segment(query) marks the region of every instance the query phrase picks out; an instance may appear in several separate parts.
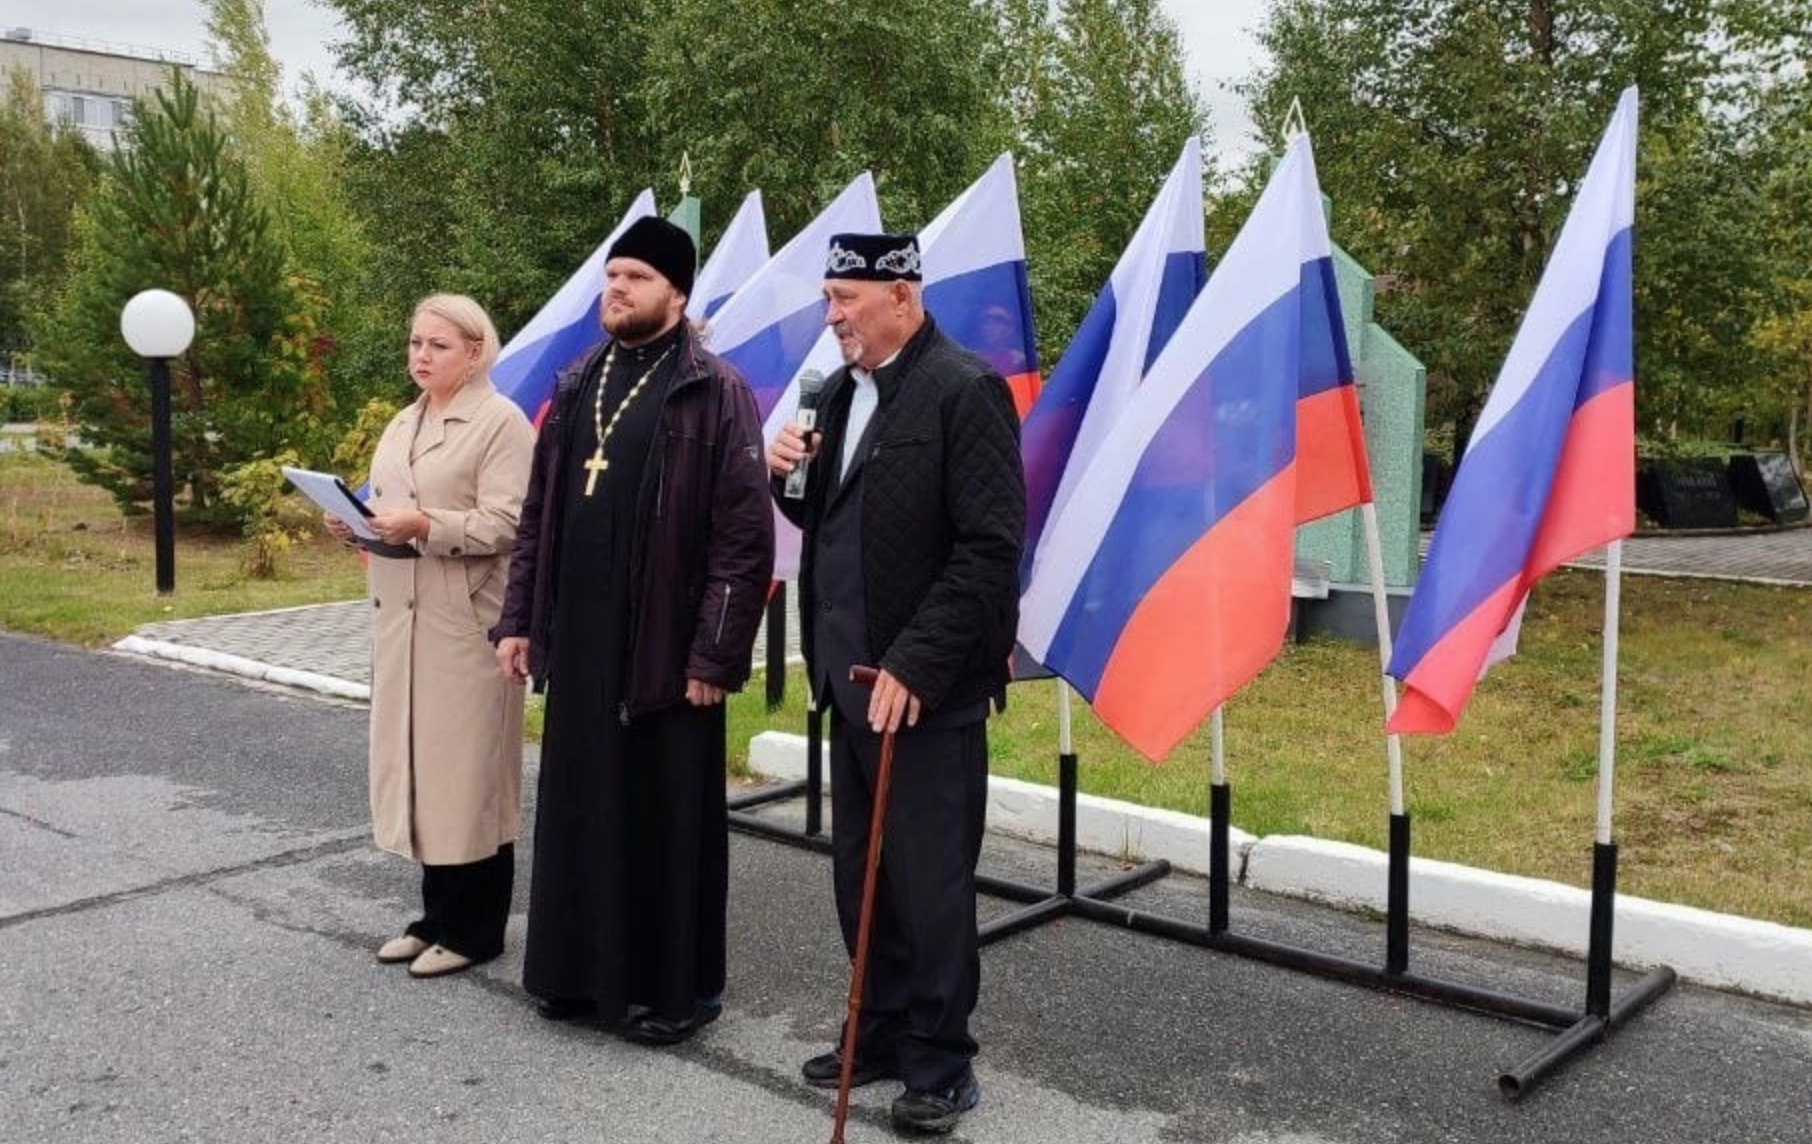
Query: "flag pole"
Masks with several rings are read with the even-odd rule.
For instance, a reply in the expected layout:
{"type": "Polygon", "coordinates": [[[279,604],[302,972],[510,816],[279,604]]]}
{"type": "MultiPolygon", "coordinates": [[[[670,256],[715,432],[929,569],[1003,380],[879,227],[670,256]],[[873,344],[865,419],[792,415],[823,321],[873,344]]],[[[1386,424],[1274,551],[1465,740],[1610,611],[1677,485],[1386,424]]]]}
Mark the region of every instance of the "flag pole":
{"type": "MultiPolygon", "coordinates": [[[[1386,973],[1403,974],[1408,970],[1410,819],[1406,809],[1403,786],[1401,735],[1386,731],[1389,800],[1389,846],[1387,876],[1387,932],[1386,973]]],[[[1384,579],[1380,526],[1374,500],[1362,501],[1360,508],[1371,582],[1377,643],[1380,659],[1380,684],[1386,725],[1397,709],[1396,685],[1389,672],[1393,646],[1387,594],[1384,579]]]]}
{"type": "Polygon", "coordinates": [[[1068,899],[1075,894],[1077,761],[1072,738],[1072,691],[1067,681],[1059,678],[1057,686],[1059,742],[1059,798],[1057,894],[1068,899]]]}
{"type": "Polygon", "coordinates": [[[1500,1092],[1508,1099],[1517,1099],[1548,1073],[1637,1014],[1674,985],[1677,973],[1665,965],[1653,969],[1613,1001],[1611,981],[1617,851],[1612,832],[1612,794],[1614,785],[1615,751],[1616,670],[1619,643],[1622,539],[1610,541],[1605,548],[1605,606],[1602,657],[1601,698],[1596,827],[1588,939],[1586,1001],[1583,1015],[1551,1044],[1499,1077],[1500,1092]]]}
{"type": "Polygon", "coordinates": [[[1211,780],[1214,785],[1222,785],[1226,783],[1225,764],[1224,725],[1223,707],[1217,706],[1211,713],[1210,721],[1211,743],[1211,780]]]}
{"type": "Polygon", "coordinates": [[[1617,852],[1612,830],[1618,654],[1619,650],[1622,541],[1618,539],[1606,545],[1604,622],[1599,741],[1596,829],[1587,970],[1586,1013],[1599,1017],[1609,1017],[1617,852]]]}
{"type": "MultiPolygon", "coordinates": [[[[1388,670],[1393,651],[1393,641],[1383,569],[1380,528],[1375,502],[1367,500],[1360,505],[1370,576],[1381,671],[1380,677],[1383,707],[1387,723],[1396,711],[1398,698],[1394,680],[1388,670]]],[[[1401,735],[1388,732],[1386,737],[1390,810],[1393,815],[1405,813],[1402,768],[1401,735]]]]}
{"type": "Polygon", "coordinates": [[[1228,856],[1230,829],[1230,788],[1226,778],[1223,707],[1216,706],[1210,716],[1211,757],[1210,856],[1210,913],[1209,930],[1211,934],[1224,933],[1228,928],[1230,874],[1228,856]]]}
{"type": "Polygon", "coordinates": [[[1597,844],[1612,845],[1612,819],[1615,753],[1615,733],[1620,624],[1620,601],[1622,540],[1615,540],[1606,545],[1605,584],[1605,607],[1599,748],[1599,775],[1597,809],[1597,844]]]}

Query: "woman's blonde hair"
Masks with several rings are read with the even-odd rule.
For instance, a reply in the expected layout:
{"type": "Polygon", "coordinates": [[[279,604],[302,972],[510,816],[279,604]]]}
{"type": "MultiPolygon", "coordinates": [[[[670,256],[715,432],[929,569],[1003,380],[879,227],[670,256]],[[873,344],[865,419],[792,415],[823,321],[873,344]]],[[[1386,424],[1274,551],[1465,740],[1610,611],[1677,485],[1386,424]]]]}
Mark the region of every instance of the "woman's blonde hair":
{"type": "Polygon", "coordinates": [[[446,293],[437,293],[423,298],[416,306],[410,322],[424,313],[432,314],[450,323],[466,337],[480,345],[473,376],[487,376],[499,353],[500,346],[498,334],[492,321],[482,306],[468,296],[446,293]]]}

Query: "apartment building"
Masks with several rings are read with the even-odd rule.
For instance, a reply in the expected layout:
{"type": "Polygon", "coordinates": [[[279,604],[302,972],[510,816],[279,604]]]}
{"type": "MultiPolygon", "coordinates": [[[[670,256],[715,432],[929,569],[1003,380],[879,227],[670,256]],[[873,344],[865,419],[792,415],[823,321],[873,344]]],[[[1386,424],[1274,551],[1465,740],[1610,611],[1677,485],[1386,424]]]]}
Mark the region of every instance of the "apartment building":
{"type": "Polygon", "coordinates": [[[98,149],[111,151],[129,120],[131,99],[151,93],[167,82],[172,68],[181,69],[204,92],[221,80],[219,74],[204,68],[198,56],[90,39],[41,33],[20,26],[0,32],[0,74],[22,69],[34,79],[43,94],[47,118],[77,126],[98,149]]]}

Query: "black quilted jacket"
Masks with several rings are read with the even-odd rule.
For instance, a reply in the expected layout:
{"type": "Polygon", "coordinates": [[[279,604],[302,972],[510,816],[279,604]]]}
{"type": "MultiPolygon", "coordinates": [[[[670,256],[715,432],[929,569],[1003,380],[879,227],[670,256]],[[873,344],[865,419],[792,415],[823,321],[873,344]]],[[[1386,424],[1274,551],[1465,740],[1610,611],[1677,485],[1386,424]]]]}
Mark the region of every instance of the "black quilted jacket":
{"type": "MultiPolygon", "coordinates": [[[[996,370],[943,335],[929,319],[876,378],[878,397],[861,474],[863,583],[872,661],[896,676],[932,711],[991,699],[1003,706],[1018,618],[1018,571],[1025,528],[1025,493],[1015,409],[1008,388],[996,370]]],[[[816,525],[824,507],[834,464],[813,464],[803,500],[774,497],[783,512],[804,531],[801,576],[802,644],[811,661],[817,600],[813,554],[816,525]]],[[[839,456],[854,386],[845,368],[828,379],[823,398],[821,458],[839,456]]]]}

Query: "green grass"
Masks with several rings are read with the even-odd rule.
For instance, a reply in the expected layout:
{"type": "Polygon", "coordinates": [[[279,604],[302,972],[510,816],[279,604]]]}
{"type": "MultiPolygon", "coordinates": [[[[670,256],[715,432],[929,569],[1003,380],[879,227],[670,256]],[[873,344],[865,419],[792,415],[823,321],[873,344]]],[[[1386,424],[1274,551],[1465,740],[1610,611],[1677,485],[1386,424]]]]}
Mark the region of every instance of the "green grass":
{"type": "Polygon", "coordinates": [[[364,572],[355,556],[314,529],[288,553],[282,578],[256,581],[242,575],[240,540],[232,536],[204,535],[178,525],[174,594],[160,598],[155,591],[155,561],[150,517],[124,517],[105,493],[77,482],[65,466],[35,454],[0,454],[0,627],[91,647],[112,642],[145,623],[357,598],[363,594],[364,572]]]}
{"type": "MultiPolygon", "coordinates": [[[[1801,926],[1812,926],[1812,728],[1805,700],[1812,658],[1812,591],[1630,576],[1625,580],[1618,741],[1616,836],[1620,845],[1620,889],[1629,893],[1801,926]]],[[[1419,855],[1584,886],[1589,882],[1595,797],[1601,578],[1563,571],[1542,583],[1531,602],[1518,657],[1493,669],[1454,735],[1405,739],[1405,782],[1419,855]]],[[[179,534],[176,595],[154,596],[149,522],[123,519],[103,494],[75,483],[64,468],[40,457],[0,455],[0,627],[91,646],[111,642],[149,621],[356,598],[364,591],[360,564],[335,544],[313,541],[293,549],[282,581],[250,582],[239,573],[236,541],[179,534]]],[[[1384,848],[1387,831],[1386,769],[1373,650],[1319,640],[1291,646],[1226,708],[1226,743],[1236,825],[1257,834],[1302,834],[1384,848]]],[[[1074,706],[1074,737],[1085,792],[1203,815],[1208,805],[1208,743],[1203,730],[1155,767],[1125,747],[1078,702],[1074,706]]],[[[1056,685],[1044,681],[1014,687],[1008,712],[990,726],[993,773],[1049,784],[1056,782],[1056,685]]],[[[760,673],[728,706],[732,768],[745,774],[748,739],[763,729],[804,730],[804,676],[794,670],[782,711],[767,712],[760,673]]]]}

